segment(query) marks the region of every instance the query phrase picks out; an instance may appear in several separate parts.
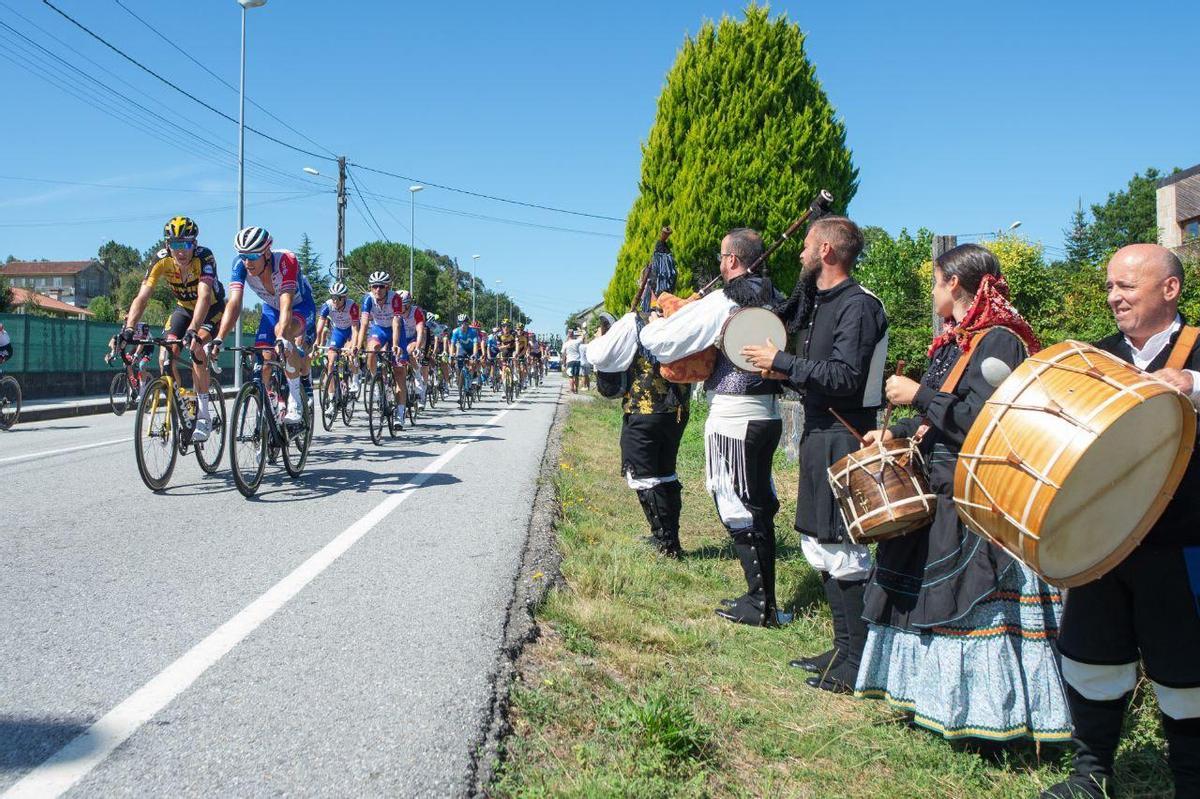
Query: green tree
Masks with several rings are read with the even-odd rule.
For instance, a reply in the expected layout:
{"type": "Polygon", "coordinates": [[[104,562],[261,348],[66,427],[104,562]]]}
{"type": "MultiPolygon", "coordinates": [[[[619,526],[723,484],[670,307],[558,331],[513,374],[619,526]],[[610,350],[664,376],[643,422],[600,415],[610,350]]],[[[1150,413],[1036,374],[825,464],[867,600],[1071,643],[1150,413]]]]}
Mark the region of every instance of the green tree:
{"type": "Polygon", "coordinates": [[[1091,248],[1091,232],[1081,201],[1072,216],[1071,225],[1063,231],[1067,263],[1076,265],[1090,263],[1092,259],[1091,248]]]}
{"type": "Polygon", "coordinates": [[[1087,225],[1087,245],[1088,261],[1095,263],[1106,259],[1116,249],[1134,243],[1156,243],[1158,239],[1156,200],[1157,182],[1163,175],[1153,166],[1140,175],[1136,174],[1130,179],[1125,189],[1110,193],[1105,202],[1091,205],[1092,222],[1087,225]]]}
{"type": "MultiPolygon", "coordinates": [[[[131,303],[140,290],[144,274],[142,270],[131,270],[123,273],[110,296],[114,304],[118,316],[122,318],[127,314],[131,303]]],[[[175,301],[169,287],[165,282],[160,280],[153,290],[152,300],[167,308],[173,306],[175,301]]]]}
{"type": "Polygon", "coordinates": [[[855,278],[881,299],[889,320],[889,361],[905,360],[908,373],[921,374],[927,362],[926,353],[931,338],[930,257],[933,233],[926,229],[920,229],[915,237],[903,229],[895,239],[881,228],[869,226],[863,229],[865,247],[855,271],[855,278]]]}
{"type": "Polygon", "coordinates": [[[105,270],[112,278],[115,285],[122,275],[130,271],[144,271],[143,258],[136,248],[110,240],[100,247],[96,256],[103,266],[105,270]]]}
{"type": "MultiPolygon", "coordinates": [[[[740,21],[725,16],[719,23],[705,22],[694,38],[686,38],[667,77],[643,154],[639,193],[627,218],[625,237],[604,301],[611,312],[628,309],[660,228],[669,222],[676,230],[671,242],[679,270],[680,294],[716,272],[719,243],[725,230],[745,225],[762,231],[767,240],[781,233],[823,187],[834,193],[836,209],[845,209],[857,189],[857,173],[845,143],[845,128],[817,80],[814,67],[805,52],[803,31],[783,15],[772,19],[767,8],[751,4],[740,21]]],[[[790,243],[775,256],[771,266],[774,280],[786,293],[796,277],[798,244],[790,243]]]]}
{"type": "Polygon", "coordinates": [[[13,295],[9,282],[4,276],[0,275],[0,312],[9,312],[14,308],[13,295]]]}
{"type": "Polygon", "coordinates": [[[330,282],[330,276],[321,263],[321,255],[316,252],[308,235],[304,233],[299,247],[296,254],[302,273],[308,280],[314,291],[322,295],[330,282]]]}
{"type": "Polygon", "coordinates": [[[112,300],[108,297],[103,295],[93,298],[90,302],[87,309],[92,312],[94,321],[103,322],[115,322],[119,321],[116,308],[112,300]]]}

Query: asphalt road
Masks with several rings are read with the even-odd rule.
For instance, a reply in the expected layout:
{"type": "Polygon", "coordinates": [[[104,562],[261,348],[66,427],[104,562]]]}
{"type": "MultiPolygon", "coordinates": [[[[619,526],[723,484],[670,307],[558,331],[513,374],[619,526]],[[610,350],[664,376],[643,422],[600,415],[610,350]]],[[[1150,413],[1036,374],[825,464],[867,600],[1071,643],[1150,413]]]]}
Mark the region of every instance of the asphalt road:
{"type": "Polygon", "coordinates": [[[138,478],[131,439],[133,415],[84,417],[19,425],[0,441],[0,796],[232,796],[303,795],[448,796],[465,792],[471,752],[489,705],[490,679],[525,539],[539,468],[562,383],[556,375],[508,408],[490,394],[469,413],[443,405],[379,448],[370,443],[363,419],[316,436],[305,475],[292,482],[279,466],[270,466],[256,499],[243,499],[226,471],[205,477],[192,457],[181,459],[166,493],[153,495],[138,478]]]}

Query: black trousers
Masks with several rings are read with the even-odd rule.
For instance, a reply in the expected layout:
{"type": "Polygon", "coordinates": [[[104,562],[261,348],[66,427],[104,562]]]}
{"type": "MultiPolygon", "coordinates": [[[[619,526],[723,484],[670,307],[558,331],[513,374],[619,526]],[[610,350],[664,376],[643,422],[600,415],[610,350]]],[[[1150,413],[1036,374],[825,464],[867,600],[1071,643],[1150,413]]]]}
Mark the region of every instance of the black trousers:
{"type": "Polygon", "coordinates": [[[681,439],[690,415],[685,408],[681,413],[624,414],[620,440],[622,474],[638,478],[659,478],[672,476],[676,473],[677,455],[681,439]]]}

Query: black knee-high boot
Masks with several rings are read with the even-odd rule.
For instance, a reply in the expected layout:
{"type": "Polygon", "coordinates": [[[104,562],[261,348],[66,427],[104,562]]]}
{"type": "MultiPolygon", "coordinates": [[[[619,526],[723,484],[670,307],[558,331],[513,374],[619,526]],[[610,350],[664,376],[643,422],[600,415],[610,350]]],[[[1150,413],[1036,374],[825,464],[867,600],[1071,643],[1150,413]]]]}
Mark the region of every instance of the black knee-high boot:
{"type": "Polygon", "coordinates": [[[1073,772],[1068,779],[1053,786],[1041,794],[1041,799],[1104,799],[1113,795],[1113,763],[1120,736],[1125,713],[1131,694],[1112,700],[1103,701],[1087,699],[1068,684],[1066,694],[1074,725],[1073,743],[1076,749],[1073,772]]]}
{"type": "Polygon", "coordinates": [[[806,682],[811,686],[838,693],[852,693],[855,684],[867,636],[867,625],[863,618],[866,580],[843,580],[831,579],[829,583],[834,586],[830,593],[836,595],[836,599],[831,599],[831,606],[839,606],[841,627],[840,636],[835,628],[835,646],[839,651],[829,669],[821,676],[809,678],[806,682]]]}
{"type": "Polygon", "coordinates": [[[651,535],[647,542],[654,546],[661,554],[678,558],[682,553],[678,535],[679,517],[681,509],[681,487],[677,480],[638,491],[639,500],[651,528],[651,535]]]}
{"type": "Polygon", "coordinates": [[[839,657],[844,655],[848,642],[844,638],[844,626],[841,609],[840,594],[836,589],[836,581],[832,579],[828,572],[823,571],[819,573],[824,592],[830,607],[833,625],[833,635],[832,648],[816,656],[800,658],[789,662],[790,666],[819,674],[825,673],[839,657]]]}
{"type": "Polygon", "coordinates": [[[1175,719],[1163,714],[1162,721],[1168,747],[1168,762],[1174,779],[1176,799],[1195,799],[1200,796],[1200,718],[1175,719]]]}
{"type": "Polygon", "coordinates": [[[733,537],[734,548],[742,567],[747,585],[747,593],[729,605],[723,605],[715,610],[716,614],[730,621],[757,626],[770,626],[775,624],[774,569],[774,551],[773,540],[768,546],[765,540],[756,540],[757,534],[752,531],[738,531],[733,537]],[[764,566],[764,559],[769,555],[769,562],[764,566]]]}

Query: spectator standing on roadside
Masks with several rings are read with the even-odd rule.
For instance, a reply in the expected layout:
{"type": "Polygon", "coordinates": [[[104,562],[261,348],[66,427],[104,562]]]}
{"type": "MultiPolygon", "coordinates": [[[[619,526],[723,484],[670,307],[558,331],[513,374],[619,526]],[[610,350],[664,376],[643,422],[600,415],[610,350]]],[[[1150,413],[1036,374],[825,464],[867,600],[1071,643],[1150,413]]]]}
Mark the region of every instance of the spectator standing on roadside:
{"type": "Polygon", "coordinates": [[[576,331],[573,329],[568,332],[568,337],[563,347],[563,361],[566,365],[570,389],[574,393],[578,393],[578,380],[580,373],[580,343],[576,331]]]}
{"type": "Polygon", "coordinates": [[[590,380],[593,369],[591,362],[587,359],[587,335],[585,331],[581,336],[579,345],[580,363],[580,370],[584,385],[585,390],[591,390],[590,380]]]}

